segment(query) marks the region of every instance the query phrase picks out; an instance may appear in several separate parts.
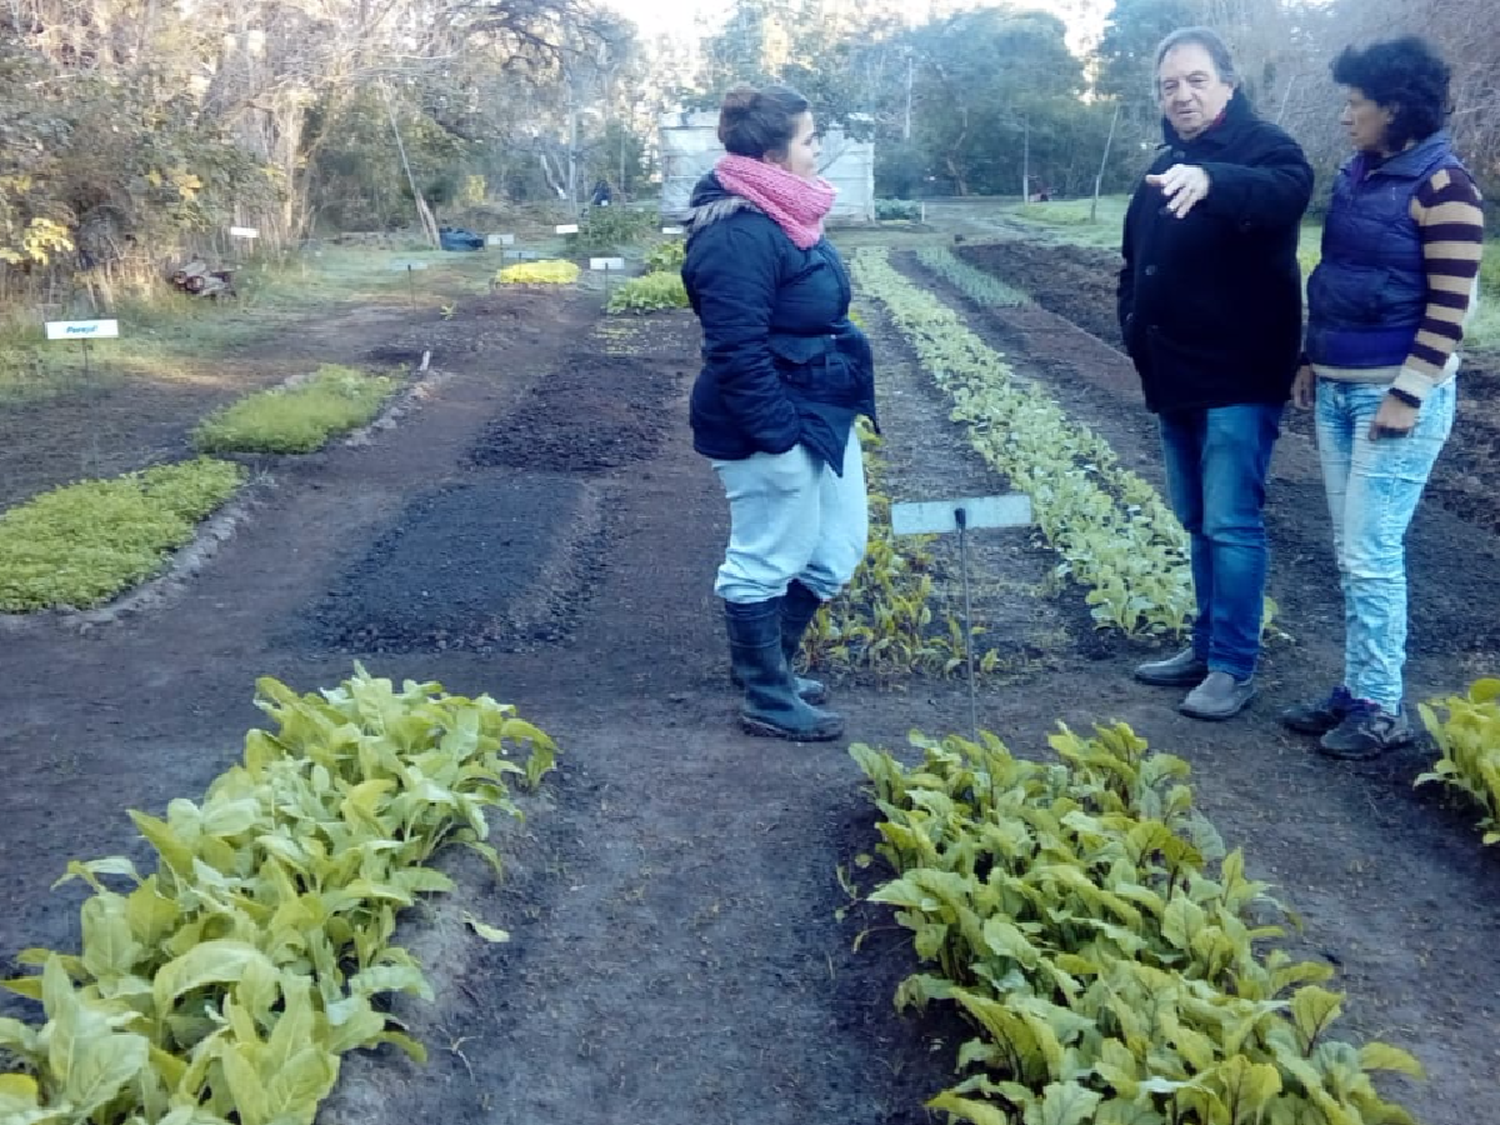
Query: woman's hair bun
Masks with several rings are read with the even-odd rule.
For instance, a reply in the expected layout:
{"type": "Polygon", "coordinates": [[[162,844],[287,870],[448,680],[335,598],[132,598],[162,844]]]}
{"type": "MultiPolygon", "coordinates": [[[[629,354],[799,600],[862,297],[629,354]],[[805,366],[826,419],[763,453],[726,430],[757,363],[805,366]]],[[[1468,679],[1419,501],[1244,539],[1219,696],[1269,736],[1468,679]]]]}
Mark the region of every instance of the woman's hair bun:
{"type": "Polygon", "coordinates": [[[721,108],[721,114],[738,116],[747,113],[752,110],[759,95],[759,91],[754,86],[746,85],[740,85],[733,88],[726,93],[721,108]]]}

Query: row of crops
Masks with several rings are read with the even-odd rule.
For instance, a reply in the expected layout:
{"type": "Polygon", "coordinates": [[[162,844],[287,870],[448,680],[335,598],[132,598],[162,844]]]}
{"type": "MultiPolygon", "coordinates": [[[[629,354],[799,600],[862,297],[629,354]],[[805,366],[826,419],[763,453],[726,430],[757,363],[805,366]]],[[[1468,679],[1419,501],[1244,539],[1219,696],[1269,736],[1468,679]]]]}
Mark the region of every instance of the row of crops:
{"type": "MultiPolygon", "coordinates": [[[[155,870],[143,873],[122,856],[70,864],[68,878],[83,878],[94,891],[81,908],[82,949],[76,954],[31,948],[17,958],[34,971],[3,985],[43,1005],[39,1023],[0,1018],[0,1120],[7,1125],[229,1125],[308,1125],[336,1081],[343,1053],[389,1042],[421,1060],[426,1052],[385,1008],[388,994],[400,992],[431,998],[431,989],[414,956],[392,942],[398,911],[423,895],[453,890],[452,880],[427,862],[446,843],[471,847],[499,870],[501,857],[490,839],[492,819],[520,817],[512,786],[534,787],[553,766],[554,744],[506,704],[449,695],[438,684],[408,682],[399,689],[360,670],[336,689],[300,696],[272,679],[259,682],[257,702],[275,724],[247,735],[243,761],[216,779],[202,801],[173,800],[164,819],[132,812],[133,821],[156,853],[155,870]]],[[[470,915],[476,940],[504,941],[505,933],[470,915]]]]}

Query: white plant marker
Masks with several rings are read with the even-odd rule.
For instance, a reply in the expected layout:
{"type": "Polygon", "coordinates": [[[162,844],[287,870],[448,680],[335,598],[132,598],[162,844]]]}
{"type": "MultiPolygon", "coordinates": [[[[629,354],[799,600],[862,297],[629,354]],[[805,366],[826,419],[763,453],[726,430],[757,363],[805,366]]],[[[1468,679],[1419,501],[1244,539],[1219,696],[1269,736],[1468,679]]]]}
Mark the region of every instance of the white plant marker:
{"type": "Polygon", "coordinates": [[[257,239],[259,236],[258,228],[237,226],[231,226],[228,231],[231,238],[247,240],[257,239]]]}
{"type": "Polygon", "coordinates": [[[958,533],[964,604],[963,630],[969,688],[971,729],[974,741],[979,741],[977,693],[971,632],[972,605],[966,534],[969,530],[985,528],[1007,528],[1027,526],[1034,522],[1030,497],[1019,494],[929,502],[897,503],[890,506],[891,529],[896,535],[958,533]]]}
{"type": "Polygon", "coordinates": [[[416,308],[414,273],[418,271],[424,271],[428,269],[428,262],[420,260],[396,260],[389,265],[392,270],[405,271],[408,278],[409,297],[412,308],[416,308]]]}
{"type": "Polygon", "coordinates": [[[681,235],[686,232],[682,226],[665,226],[660,229],[663,235],[681,235]]]}
{"type": "Polygon", "coordinates": [[[594,271],[603,271],[605,275],[605,304],[607,309],[611,293],[611,273],[624,270],[625,264],[623,258],[615,257],[590,258],[590,269],[594,271]]]}
{"type": "Polygon", "coordinates": [[[575,234],[579,233],[579,228],[578,224],[563,224],[555,227],[555,233],[560,235],[575,234]]]}
{"type": "Polygon", "coordinates": [[[515,235],[510,234],[489,233],[486,240],[488,246],[510,246],[514,244],[515,235]]]}
{"type": "Polygon", "coordinates": [[[79,342],[83,354],[85,380],[89,378],[91,372],[90,355],[90,340],[102,338],[118,338],[120,334],[118,319],[97,319],[80,321],[50,321],[45,323],[46,337],[49,341],[74,340],[79,342]]]}

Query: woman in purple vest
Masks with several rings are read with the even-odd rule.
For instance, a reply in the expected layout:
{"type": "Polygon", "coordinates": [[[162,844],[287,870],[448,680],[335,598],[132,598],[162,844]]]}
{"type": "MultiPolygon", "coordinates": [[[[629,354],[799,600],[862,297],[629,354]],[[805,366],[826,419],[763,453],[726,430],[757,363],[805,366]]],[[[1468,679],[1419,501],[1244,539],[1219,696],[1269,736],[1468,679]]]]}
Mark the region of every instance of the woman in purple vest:
{"type": "Polygon", "coordinates": [[[1407,626],[1407,590],[1403,541],[1429,473],[1453,426],[1460,342],[1475,300],[1484,237],[1480,196],[1443,127],[1449,103],[1450,69],[1422,39],[1408,37],[1343,51],[1332,66],[1333,76],[1348,92],[1341,120],[1357,150],[1338,174],[1323,234],[1321,262],[1309,280],[1305,360],[1292,391],[1298,407],[1315,407],[1317,437],[1343,592],[1346,636],[1343,681],[1326,698],[1294,707],[1281,716],[1285,726],[1320,737],[1319,749],[1336,758],[1369,758],[1414,739],[1402,701],[1407,626]]]}

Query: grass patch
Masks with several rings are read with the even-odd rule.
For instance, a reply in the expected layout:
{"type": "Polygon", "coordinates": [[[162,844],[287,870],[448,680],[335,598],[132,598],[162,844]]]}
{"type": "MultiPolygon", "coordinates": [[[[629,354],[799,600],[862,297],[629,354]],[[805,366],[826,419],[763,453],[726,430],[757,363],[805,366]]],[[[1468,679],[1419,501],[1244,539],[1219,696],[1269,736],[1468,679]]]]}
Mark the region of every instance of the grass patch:
{"type": "Polygon", "coordinates": [[[209,416],[193,432],[194,447],[205,453],[243,452],[250,453],[309,453],[321,448],[333,434],[347,432],[370,422],[399,383],[390,376],[373,376],[347,366],[323,365],[308,381],[255,393],[209,416]]]}
{"type": "Polygon", "coordinates": [[[55,607],[89,608],[105,601],[156,572],[166,554],[191,540],[197,523],[223,504],[241,485],[246,470],[232,463],[201,457],[193,461],[156,467],[107,480],[87,481],[51,490],[0,516],[0,612],[26,612],[55,607]]]}

